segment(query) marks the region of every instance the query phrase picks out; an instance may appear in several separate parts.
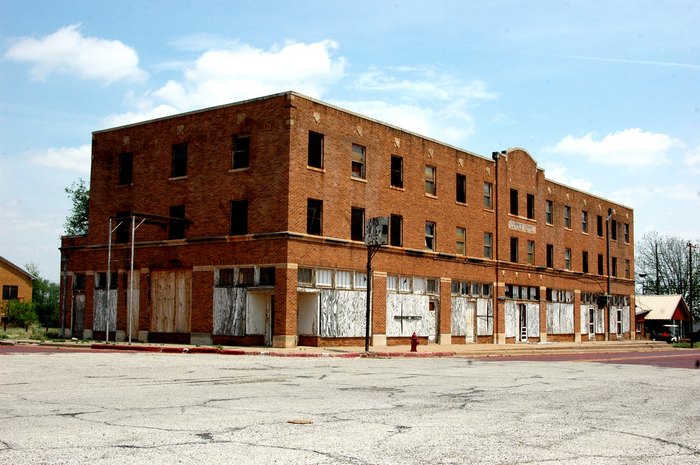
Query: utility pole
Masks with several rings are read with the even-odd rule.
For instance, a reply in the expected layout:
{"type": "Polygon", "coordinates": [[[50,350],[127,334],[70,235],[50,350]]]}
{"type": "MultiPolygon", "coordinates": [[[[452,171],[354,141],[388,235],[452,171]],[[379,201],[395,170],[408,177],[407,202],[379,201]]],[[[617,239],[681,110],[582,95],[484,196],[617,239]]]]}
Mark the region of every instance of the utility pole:
{"type": "Polygon", "coordinates": [[[658,246],[658,238],[654,245],[655,268],[655,295],[659,295],[661,294],[660,289],[659,267],[658,246]]]}
{"type": "Polygon", "coordinates": [[[687,243],[688,249],[688,266],[689,286],[688,301],[690,321],[690,349],[694,348],[693,337],[694,316],[693,315],[693,291],[692,262],[692,258],[693,248],[698,247],[694,245],[690,241],[687,243]]]}
{"type": "Polygon", "coordinates": [[[366,305],[365,352],[369,352],[370,333],[372,308],[371,304],[372,284],[372,259],[382,245],[386,245],[388,241],[389,218],[383,217],[375,217],[367,220],[365,226],[365,244],[367,247],[367,266],[366,305]]]}

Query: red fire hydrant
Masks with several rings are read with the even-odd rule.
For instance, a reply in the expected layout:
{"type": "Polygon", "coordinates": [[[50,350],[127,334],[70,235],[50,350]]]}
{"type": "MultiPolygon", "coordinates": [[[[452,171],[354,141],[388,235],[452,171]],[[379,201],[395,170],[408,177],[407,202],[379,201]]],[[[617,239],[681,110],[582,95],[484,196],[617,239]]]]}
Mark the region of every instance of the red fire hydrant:
{"type": "Polygon", "coordinates": [[[414,332],[411,337],[411,347],[410,351],[413,352],[417,352],[417,347],[419,343],[419,341],[418,337],[415,332],[414,332]]]}

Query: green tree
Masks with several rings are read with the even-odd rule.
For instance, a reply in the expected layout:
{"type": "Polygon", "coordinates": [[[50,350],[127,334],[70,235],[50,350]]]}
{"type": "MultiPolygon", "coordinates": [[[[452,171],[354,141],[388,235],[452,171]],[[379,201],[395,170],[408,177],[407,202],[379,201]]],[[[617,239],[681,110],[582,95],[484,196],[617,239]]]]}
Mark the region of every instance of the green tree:
{"type": "Polygon", "coordinates": [[[32,300],[35,306],[35,311],[39,321],[46,329],[58,326],[59,312],[60,288],[58,284],[42,277],[41,276],[37,265],[33,263],[28,263],[24,268],[36,278],[33,281],[32,300]]]}
{"type": "Polygon", "coordinates": [[[70,213],[66,219],[64,226],[66,235],[87,235],[88,229],[89,189],[83,179],[79,178],[76,182],[72,183],[70,187],[65,188],[65,191],[71,200],[73,205],[70,213]]]}
{"type": "Polygon", "coordinates": [[[11,326],[24,328],[26,332],[32,324],[33,325],[38,320],[33,302],[26,302],[15,300],[12,301],[8,302],[6,309],[6,317],[8,322],[11,326]]]}

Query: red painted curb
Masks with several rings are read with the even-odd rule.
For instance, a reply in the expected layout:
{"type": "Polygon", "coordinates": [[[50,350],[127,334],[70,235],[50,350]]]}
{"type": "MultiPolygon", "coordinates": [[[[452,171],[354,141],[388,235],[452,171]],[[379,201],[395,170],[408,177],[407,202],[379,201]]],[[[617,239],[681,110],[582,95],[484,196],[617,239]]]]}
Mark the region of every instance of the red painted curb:
{"type": "Polygon", "coordinates": [[[89,348],[96,350],[112,350],[131,351],[154,352],[161,352],[162,348],[157,346],[126,345],[97,344],[92,344],[89,348]]]}

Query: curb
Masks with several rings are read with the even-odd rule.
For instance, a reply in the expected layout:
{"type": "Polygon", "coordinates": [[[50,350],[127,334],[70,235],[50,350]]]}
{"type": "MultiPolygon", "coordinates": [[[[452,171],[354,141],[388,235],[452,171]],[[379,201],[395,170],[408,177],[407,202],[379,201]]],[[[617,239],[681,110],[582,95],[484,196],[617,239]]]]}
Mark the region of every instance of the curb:
{"type": "Polygon", "coordinates": [[[214,347],[184,347],[129,345],[117,344],[95,343],[90,345],[91,350],[109,351],[107,350],[176,354],[205,354],[251,356],[289,357],[304,358],[416,358],[440,358],[457,356],[457,352],[349,352],[337,353],[315,352],[292,352],[231,349],[221,349],[214,347]]]}

